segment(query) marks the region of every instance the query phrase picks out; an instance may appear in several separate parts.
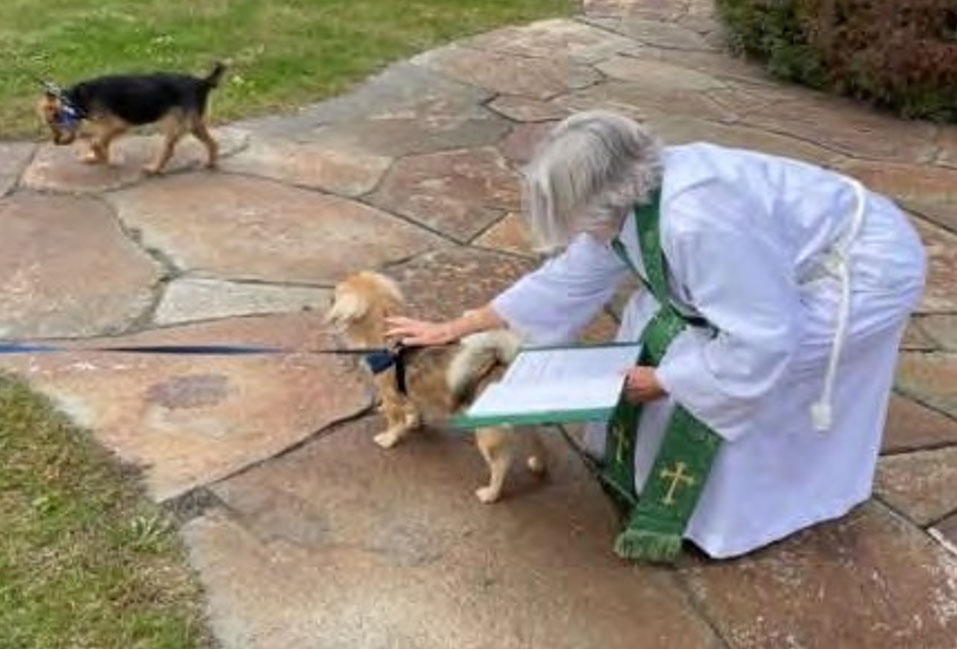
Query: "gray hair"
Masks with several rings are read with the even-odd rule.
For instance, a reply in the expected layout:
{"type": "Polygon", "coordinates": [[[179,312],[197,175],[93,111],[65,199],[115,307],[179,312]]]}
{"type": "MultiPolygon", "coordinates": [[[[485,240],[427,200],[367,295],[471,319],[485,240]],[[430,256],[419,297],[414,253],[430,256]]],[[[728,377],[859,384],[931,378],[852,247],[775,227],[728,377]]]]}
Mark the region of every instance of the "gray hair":
{"type": "Polygon", "coordinates": [[[580,232],[589,232],[601,238],[611,238],[617,234],[628,211],[633,205],[647,202],[652,191],[660,186],[662,177],[661,146],[656,137],[634,120],[613,112],[596,110],[576,114],[559,123],[539,145],[532,159],[523,171],[524,193],[528,225],[541,251],[551,252],[566,246],[572,237],[580,232]]]}

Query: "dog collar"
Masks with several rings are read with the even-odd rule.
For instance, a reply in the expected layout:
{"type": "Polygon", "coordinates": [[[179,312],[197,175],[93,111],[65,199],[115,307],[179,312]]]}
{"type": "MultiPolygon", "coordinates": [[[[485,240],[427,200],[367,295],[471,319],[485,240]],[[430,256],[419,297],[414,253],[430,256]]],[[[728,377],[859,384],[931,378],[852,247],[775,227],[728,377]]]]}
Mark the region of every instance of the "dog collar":
{"type": "Polygon", "coordinates": [[[406,346],[399,345],[394,348],[377,350],[365,354],[364,358],[372,373],[376,375],[386,371],[394,367],[395,371],[396,387],[400,394],[407,395],[406,372],[406,355],[409,350],[406,346]]]}

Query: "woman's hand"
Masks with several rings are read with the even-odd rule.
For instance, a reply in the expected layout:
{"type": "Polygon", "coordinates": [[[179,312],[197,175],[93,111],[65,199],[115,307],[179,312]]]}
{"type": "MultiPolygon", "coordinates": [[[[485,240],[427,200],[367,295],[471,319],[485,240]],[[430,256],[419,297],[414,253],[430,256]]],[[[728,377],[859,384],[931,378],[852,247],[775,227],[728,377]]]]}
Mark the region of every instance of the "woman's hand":
{"type": "Polygon", "coordinates": [[[404,345],[422,346],[443,345],[457,340],[458,336],[451,322],[432,322],[402,317],[387,318],[388,329],[386,333],[387,337],[400,340],[404,345]]]}
{"type": "Polygon", "coordinates": [[[467,311],[458,318],[443,322],[433,322],[401,317],[387,318],[388,329],[386,333],[387,337],[400,340],[403,344],[417,346],[443,345],[457,340],[472,333],[500,327],[506,324],[491,306],[487,305],[478,309],[467,311]]]}
{"type": "Polygon", "coordinates": [[[632,403],[642,403],[655,400],[664,397],[667,393],[658,381],[654,369],[650,367],[639,366],[627,371],[624,392],[626,399],[632,403]]]}

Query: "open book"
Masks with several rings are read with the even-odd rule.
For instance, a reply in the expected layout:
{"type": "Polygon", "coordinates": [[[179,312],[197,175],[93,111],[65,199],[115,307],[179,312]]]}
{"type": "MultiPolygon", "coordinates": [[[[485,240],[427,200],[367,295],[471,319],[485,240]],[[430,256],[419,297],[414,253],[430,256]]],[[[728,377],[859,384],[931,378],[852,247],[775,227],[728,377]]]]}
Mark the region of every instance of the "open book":
{"type": "Polygon", "coordinates": [[[626,372],[636,364],[641,345],[629,343],[581,346],[526,348],[519,353],[500,381],[489,386],[465,413],[453,419],[452,425],[459,428],[471,428],[502,424],[522,425],[606,420],[610,416],[620,397],[626,372]]]}

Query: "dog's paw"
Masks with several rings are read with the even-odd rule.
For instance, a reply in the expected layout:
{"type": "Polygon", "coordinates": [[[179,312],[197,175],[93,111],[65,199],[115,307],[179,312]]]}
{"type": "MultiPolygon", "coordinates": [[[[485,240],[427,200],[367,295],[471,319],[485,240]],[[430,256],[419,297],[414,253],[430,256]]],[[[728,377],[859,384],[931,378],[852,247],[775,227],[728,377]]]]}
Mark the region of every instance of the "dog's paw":
{"type": "Polygon", "coordinates": [[[399,441],[399,436],[390,431],[385,431],[374,436],[373,441],[382,448],[387,449],[391,448],[399,441]]]}
{"type": "Polygon", "coordinates": [[[547,468],[543,460],[537,455],[529,455],[526,461],[526,465],[529,471],[537,475],[542,475],[546,473],[547,468]]]}
{"type": "Polygon", "coordinates": [[[90,165],[104,163],[105,161],[102,156],[93,151],[89,151],[81,157],[82,162],[90,165]]]}
{"type": "Polygon", "coordinates": [[[480,502],[484,504],[491,504],[497,501],[500,496],[500,491],[487,486],[476,489],[475,493],[480,502]]]}

